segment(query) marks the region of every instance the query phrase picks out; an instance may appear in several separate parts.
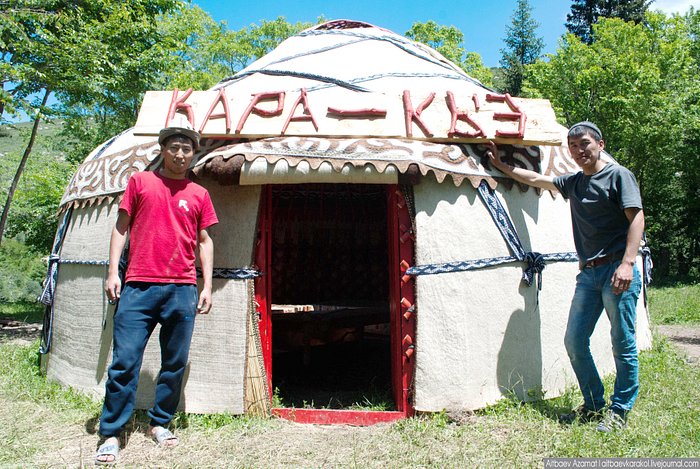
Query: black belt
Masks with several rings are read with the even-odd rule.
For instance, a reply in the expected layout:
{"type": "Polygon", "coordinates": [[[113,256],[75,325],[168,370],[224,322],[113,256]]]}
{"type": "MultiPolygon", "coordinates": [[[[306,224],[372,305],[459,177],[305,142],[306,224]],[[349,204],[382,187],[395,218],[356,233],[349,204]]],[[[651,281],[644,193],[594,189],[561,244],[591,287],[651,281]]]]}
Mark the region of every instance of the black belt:
{"type": "Polygon", "coordinates": [[[625,252],[618,252],[616,253],[610,254],[587,261],[581,268],[581,270],[588,268],[592,268],[611,263],[622,259],[625,252]]]}

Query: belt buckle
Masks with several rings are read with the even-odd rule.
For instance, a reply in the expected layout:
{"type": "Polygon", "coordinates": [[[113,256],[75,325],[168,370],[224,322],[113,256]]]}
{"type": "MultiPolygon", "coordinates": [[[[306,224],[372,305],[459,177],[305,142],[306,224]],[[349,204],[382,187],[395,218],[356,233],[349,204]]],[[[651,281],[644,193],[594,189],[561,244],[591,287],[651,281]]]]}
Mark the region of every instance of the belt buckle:
{"type": "Polygon", "coordinates": [[[610,254],[594,259],[593,259],[589,261],[585,264],[585,268],[594,268],[601,265],[608,263],[609,263],[612,256],[610,254]]]}

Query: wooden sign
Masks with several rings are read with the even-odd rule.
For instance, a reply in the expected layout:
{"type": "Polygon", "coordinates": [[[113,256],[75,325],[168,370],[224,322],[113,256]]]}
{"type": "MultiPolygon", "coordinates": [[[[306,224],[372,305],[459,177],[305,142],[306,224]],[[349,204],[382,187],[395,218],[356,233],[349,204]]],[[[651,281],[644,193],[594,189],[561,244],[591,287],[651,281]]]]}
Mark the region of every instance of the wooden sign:
{"type": "Polygon", "coordinates": [[[178,114],[186,116],[192,126],[206,138],[258,138],[284,136],[407,138],[443,142],[475,142],[491,140],[501,143],[533,145],[542,144],[561,145],[561,127],[557,122],[549,101],[536,99],[522,99],[488,92],[480,89],[470,95],[458,94],[448,91],[439,94],[435,92],[418,94],[406,89],[399,95],[350,91],[343,89],[322,89],[308,94],[306,90],[247,93],[227,87],[212,91],[175,90],[171,91],[150,91],[146,93],[134,131],[137,135],[156,135],[178,114]]]}

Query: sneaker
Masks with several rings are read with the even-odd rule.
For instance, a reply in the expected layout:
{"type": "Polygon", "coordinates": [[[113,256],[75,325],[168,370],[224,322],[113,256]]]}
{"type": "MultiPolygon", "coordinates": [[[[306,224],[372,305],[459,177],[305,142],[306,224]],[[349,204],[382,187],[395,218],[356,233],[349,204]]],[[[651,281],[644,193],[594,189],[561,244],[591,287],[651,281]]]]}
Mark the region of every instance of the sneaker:
{"type": "Polygon", "coordinates": [[[627,423],[626,420],[626,413],[619,413],[612,409],[607,409],[605,416],[602,421],[601,420],[596,429],[598,431],[608,433],[625,428],[627,423]]]}
{"type": "Polygon", "coordinates": [[[603,415],[602,411],[597,411],[589,409],[584,405],[580,405],[569,413],[559,415],[558,420],[560,423],[567,424],[571,424],[576,421],[583,423],[594,421],[598,421],[602,419],[604,415],[603,415]]]}

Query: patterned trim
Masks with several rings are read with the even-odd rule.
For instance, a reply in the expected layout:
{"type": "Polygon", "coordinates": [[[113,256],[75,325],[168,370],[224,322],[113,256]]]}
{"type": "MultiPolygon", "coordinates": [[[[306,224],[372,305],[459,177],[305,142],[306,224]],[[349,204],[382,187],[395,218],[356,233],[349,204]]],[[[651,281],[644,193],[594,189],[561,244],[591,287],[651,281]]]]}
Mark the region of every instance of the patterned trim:
{"type": "MultiPolygon", "coordinates": [[[[356,167],[371,165],[382,174],[390,165],[402,173],[406,173],[412,165],[417,165],[422,175],[432,172],[441,184],[449,174],[457,187],[467,178],[475,189],[484,179],[492,189],[501,183],[510,189],[515,182],[491,167],[482,145],[470,144],[443,143],[402,139],[371,138],[351,139],[308,137],[276,137],[247,142],[234,142],[222,140],[204,140],[198,154],[197,169],[219,155],[227,160],[236,155],[243,155],[248,163],[262,157],[271,165],[285,159],[292,168],[302,161],[308,162],[312,169],[317,169],[322,162],[330,163],[335,171],[341,171],[344,165],[351,164],[356,167]]],[[[114,201],[125,188],[129,178],[134,173],[153,169],[158,162],[158,144],[151,141],[113,154],[108,150],[98,156],[91,157],[80,166],[68,186],[61,201],[62,211],[69,207],[82,207],[114,201]]],[[[552,176],[556,176],[574,170],[575,165],[563,147],[503,145],[499,148],[506,163],[552,176]]],[[[528,186],[518,185],[522,191],[528,190],[528,186]]]]}
{"type": "MultiPolygon", "coordinates": [[[[253,268],[243,267],[245,268],[225,268],[215,267],[213,270],[213,278],[224,279],[252,279],[263,275],[263,273],[253,268]]],[[[86,265],[105,266],[109,264],[109,260],[88,260],[66,259],[56,259],[57,263],[61,264],[82,265],[86,265]]],[[[196,270],[198,279],[202,277],[201,269],[198,267],[196,270]]]]}
{"type": "MultiPolygon", "coordinates": [[[[261,276],[264,274],[262,272],[252,268],[213,268],[213,278],[224,279],[253,279],[261,276]]],[[[201,279],[201,269],[197,267],[197,276],[201,279]]]]}

